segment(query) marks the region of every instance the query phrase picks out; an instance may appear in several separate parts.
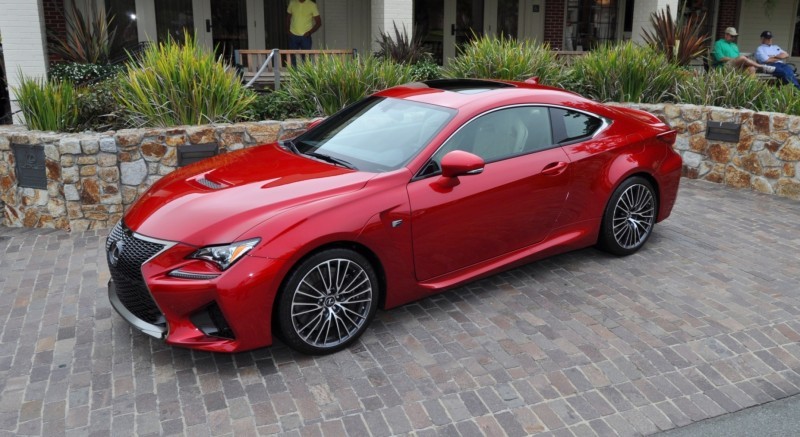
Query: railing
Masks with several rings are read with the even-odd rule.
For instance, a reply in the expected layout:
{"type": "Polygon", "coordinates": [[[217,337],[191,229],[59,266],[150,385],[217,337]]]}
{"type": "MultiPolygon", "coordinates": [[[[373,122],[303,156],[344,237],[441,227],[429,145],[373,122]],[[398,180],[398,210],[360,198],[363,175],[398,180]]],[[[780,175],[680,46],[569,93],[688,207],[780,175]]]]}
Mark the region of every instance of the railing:
{"type": "Polygon", "coordinates": [[[273,49],[269,50],[235,50],[235,62],[241,73],[247,87],[272,87],[276,90],[280,89],[282,73],[289,67],[299,62],[314,62],[321,56],[357,57],[357,50],[294,50],[273,49]]]}

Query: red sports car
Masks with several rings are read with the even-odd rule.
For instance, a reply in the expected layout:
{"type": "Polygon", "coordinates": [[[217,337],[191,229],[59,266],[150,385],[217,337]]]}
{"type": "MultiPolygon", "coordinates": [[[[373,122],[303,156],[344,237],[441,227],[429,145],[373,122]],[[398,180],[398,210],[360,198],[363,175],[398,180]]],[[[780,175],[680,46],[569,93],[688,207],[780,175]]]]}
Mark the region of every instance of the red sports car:
{"type": "Polygon", "coordinates": [[[135,204],[110,233],[106,246],[110,274],[109,295],[113,307],[138,330],[174,345],[213,351],[232,352],[267,346],[278,333],[288,346],[308,354],[331,353],[353,343],[366,329],[378,307],[392,308],[541,257],[594,245],[618,255],[629,255],[644,246],[656,223],[668,217],[676,199],[682,162],[672,148],[677,133],[654,116],[637,110],[602,105],[566,91],[537,84],[480,80],[437,80],[390,88],[343,109],[294,139],[225,154],[181,168],[158,181],[135,204]]]}

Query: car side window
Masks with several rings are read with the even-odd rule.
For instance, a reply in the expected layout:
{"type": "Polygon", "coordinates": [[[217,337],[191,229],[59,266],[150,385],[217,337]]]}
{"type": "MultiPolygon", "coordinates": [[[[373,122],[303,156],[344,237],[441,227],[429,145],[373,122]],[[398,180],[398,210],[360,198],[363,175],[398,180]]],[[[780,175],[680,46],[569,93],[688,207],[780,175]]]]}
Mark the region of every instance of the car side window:
{"type": "Polygon", "coordinates": [[[551,108],[551,112],[553,121],[553,128],[555,143],[560,144],[576,141],[591,137],[603,124],[602,119],[581,112],[559,108],[551,108]]]}
{"type": "Polygon", "coordinates": [[[549,112],[546,107],[516,107],[498,110],[479,116],[466,124],[448,140],[433,156],[419,176],[425,176],[438,172],[440,168],[439,164],[444,155],[455,150],[461,150],[469,152],[481,157],[486,162],[492,162],[548,148],[553,145],[549,112]]]}

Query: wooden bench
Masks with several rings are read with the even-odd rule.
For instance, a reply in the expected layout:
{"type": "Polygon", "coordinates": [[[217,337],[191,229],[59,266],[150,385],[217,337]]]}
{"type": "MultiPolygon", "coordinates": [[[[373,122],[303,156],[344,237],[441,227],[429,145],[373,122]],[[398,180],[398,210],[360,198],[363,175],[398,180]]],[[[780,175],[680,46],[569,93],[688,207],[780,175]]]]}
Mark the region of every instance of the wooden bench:
{"type": "Polygon", "coordinates": [[[276,90],[280,89],[280,82],[286,80],[285,73],[287,68],[291,67],[294,62],[314,62],[321,56],[339,56],[353,59],[357,57],[357,49],[341,50],[337,49],[329,50],[294,50],[272,49],[270,50],[235,50],[235,61],[242,74],[243,80],[248,87],[272,88],[276,90]]]}

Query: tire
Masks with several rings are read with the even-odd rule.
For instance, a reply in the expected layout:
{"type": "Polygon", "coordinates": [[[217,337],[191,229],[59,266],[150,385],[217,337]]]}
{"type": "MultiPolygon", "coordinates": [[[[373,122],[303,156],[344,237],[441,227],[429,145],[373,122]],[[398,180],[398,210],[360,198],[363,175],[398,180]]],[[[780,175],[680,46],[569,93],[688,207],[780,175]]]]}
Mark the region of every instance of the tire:
{"type": "Polygon", "coordinates": [[[606,207],[602,220],[598,244],[601,249],[613,254],[621,256],[631,255],[644,246],[651,234],[655,223],[658,209],[656,193],[651,183],[642,177],[635,176],[627,179],[615,189],[606,207]]]}
{"type": "Polygon", "coordinates": [[[380,294],[380,288],[374,268],[366,258],[358,253],[347,249],[328,249],[315,254],[298,264],[285,283],[278,302],[278,322],[285,341],[289,347],[303,353],[315,355],[329,354],[347,347],[361,336],[375,315],[380,294]]]}

